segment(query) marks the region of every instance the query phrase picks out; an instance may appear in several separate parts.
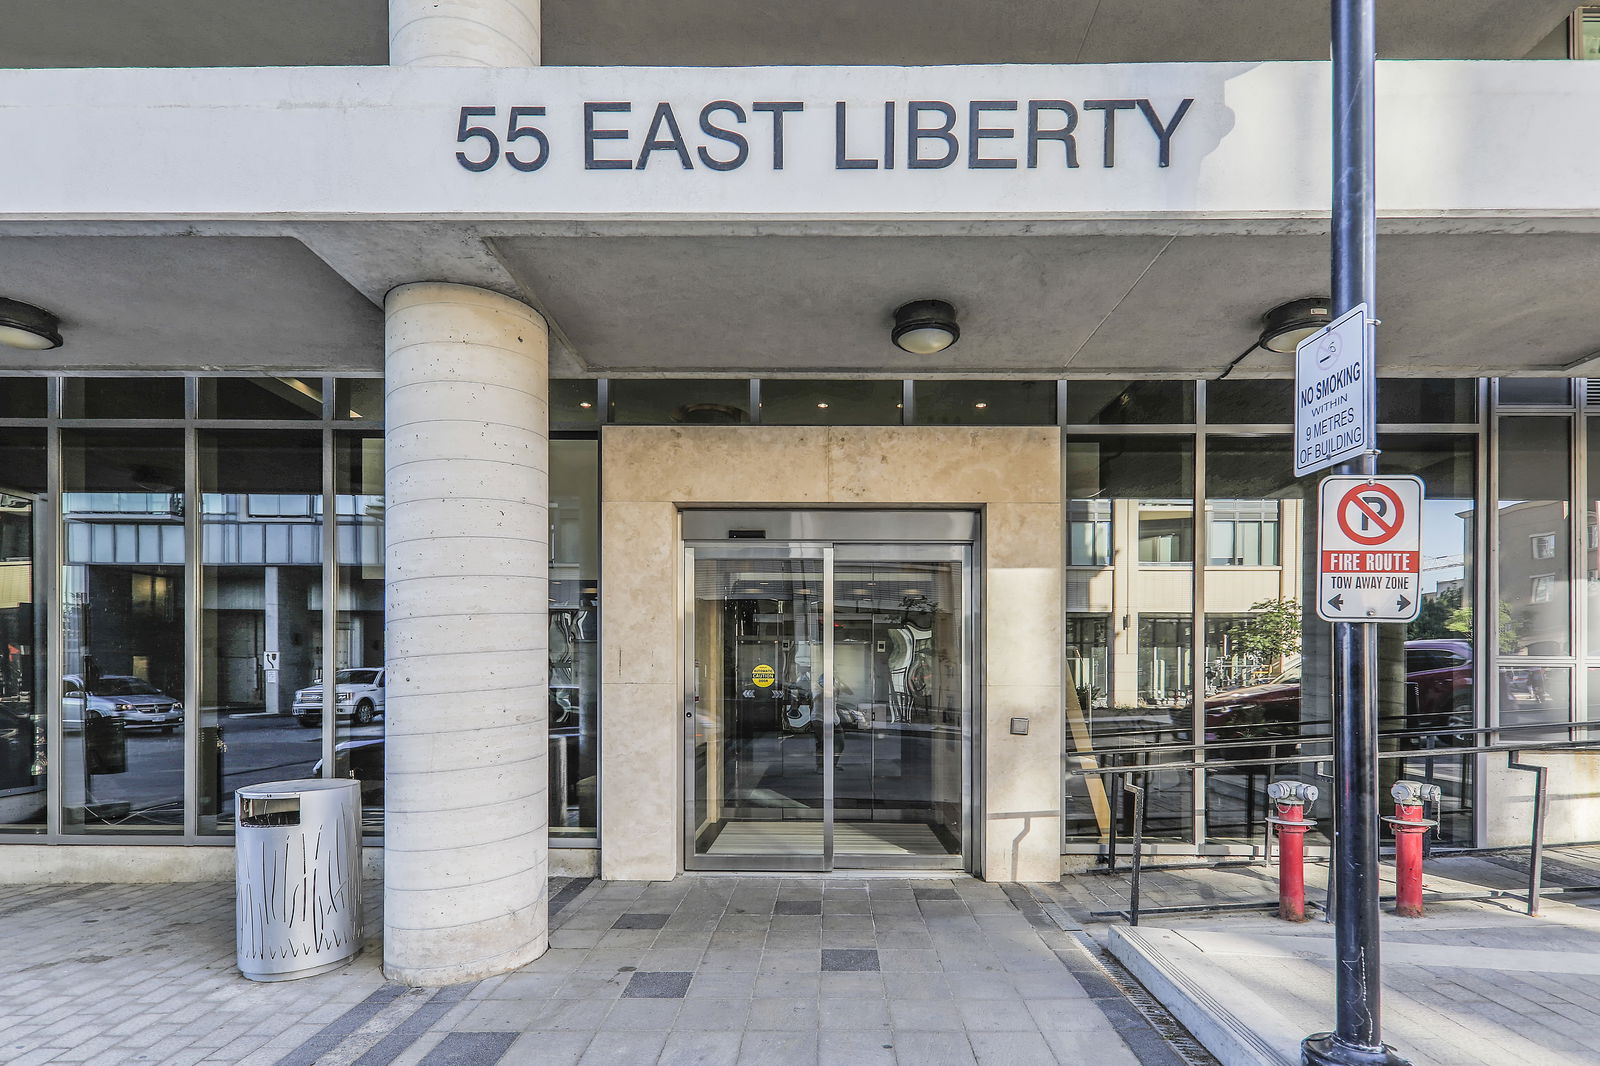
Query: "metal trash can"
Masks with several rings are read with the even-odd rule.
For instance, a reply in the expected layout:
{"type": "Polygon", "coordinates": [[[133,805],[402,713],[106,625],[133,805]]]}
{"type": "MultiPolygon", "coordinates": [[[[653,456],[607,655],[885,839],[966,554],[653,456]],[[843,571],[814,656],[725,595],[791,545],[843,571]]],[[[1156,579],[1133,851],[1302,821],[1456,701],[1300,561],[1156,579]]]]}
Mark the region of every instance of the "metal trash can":
{"type": "Polygon", "coordinates": [[[359,783],[350,779],[306,779],[261,783],[236,791],[236,940],[238,968],[246,978],[259,981],[281,981],[317,975],[339,967],[360,952],[362,941],[362,875],[359,783]]]}

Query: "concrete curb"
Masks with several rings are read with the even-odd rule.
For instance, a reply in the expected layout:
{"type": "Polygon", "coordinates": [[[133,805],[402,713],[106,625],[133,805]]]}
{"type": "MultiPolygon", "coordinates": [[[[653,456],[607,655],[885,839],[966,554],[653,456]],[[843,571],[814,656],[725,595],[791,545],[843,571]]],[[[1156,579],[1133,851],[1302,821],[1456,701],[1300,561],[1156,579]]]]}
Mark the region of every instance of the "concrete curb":
{"type": "Polygon", "coordinates": [[[1287,1022],[1267,1003],[1246,990],[1235,987],[1228,990],[1226,1004],[1186,971],[1176,955],[1197,950],[1176,932],[1158,929],[1146,930],[1113,925],[1109,930],[1108,949],[1224,1066],[1299,1066],[1299,1055],[1287,1056],[1253,1026],[1246,1023],[1237,1012],[1242,1005],[1261,1022],[1287,1022]]]}

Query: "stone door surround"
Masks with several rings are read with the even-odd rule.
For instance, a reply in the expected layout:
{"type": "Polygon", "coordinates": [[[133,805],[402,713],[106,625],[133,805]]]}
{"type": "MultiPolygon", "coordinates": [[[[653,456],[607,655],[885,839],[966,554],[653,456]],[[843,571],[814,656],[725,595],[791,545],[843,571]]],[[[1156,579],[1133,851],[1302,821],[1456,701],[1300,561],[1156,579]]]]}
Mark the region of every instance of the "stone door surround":
{"type": "Polygon", "coordinates": [[[681,623],[682,555],[678,513],[682,507],[716,506],[905,508],[909,506],[970,507],[982,512],[983,535],[977,554],[982,592],[982,629],[976,649],[985,732],[975,747],[983,877],[1003,881],[1054,881],[1060,876],[1062,711],[1062,496],[1059,429],[1052,427],[610,427],[602,429],[601,740],[601,876],[617,880],[669,880],[682,871],[681,822],[684,797],[681,623]],[[1010,718],[1029,717],[1028,735],[1011,735],[1010,718]]]}

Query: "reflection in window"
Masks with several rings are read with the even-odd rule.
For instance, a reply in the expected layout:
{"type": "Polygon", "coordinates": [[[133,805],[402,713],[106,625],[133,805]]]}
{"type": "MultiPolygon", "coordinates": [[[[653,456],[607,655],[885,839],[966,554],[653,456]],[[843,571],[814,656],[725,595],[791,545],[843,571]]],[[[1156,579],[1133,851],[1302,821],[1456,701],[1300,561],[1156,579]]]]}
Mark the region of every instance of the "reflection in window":
{"type": "Polygon", "coordinates": [[[320,776],[322,710],[319,683],[322,655],[321,433],[313,431],[220,430],[199,434],[202,587],[200,689],[200,829],[206,833],[230,833],[234,826],[233,802],[236,789],[265,781],[320,776]]]}
{"type": "Polygon", "coordinates": [[[1068,539],[1068,566],[1108,566],[1111,562],[1111,513],[1110,502],[1105,500],[1072,500],[1067,505],[1068,539]]]}
{"type": "Polygon", "coordinates": [[[1279,562],[1279,503],[1275,500],[1210,500],[1207,506],[1209,519],[1208,566],[1276,567],[1279,562]]]}
{"type": "Polygon", "coordinates": [[[1112,701],[1111,680],[1108,670],[1110,647],[1110,617],[1105,615],[1079,615],[1069,614],[1066,619],[1066,663],[1069,685],[1076,691],[1080,706],[1084,708],[1103,709],[1109,707],[1112,701]]]}
{"type": "Polygon", "coordinates": [[[552,838],[593,837],[597,826],[599,569],[599,493],[598,441],[592,440],[551,440],[550,449],[549,715],[549,831],[552,838]]]}
{"type": "MultiPolygon", "coordinates": [[[[386,687],[384,628],[384,439],[377,433],[341,432],[335,434],[335,483],[337,599],[334,640],[336,730],[334,740],[334,776],[356,779],[360,784],[364,829],[369,833],[381,833],[383,824],[386,687]]],[[[308,719],[315,712],[319,721],[326,696],[319,684],[306,692],[303,711],[308,719]]]]}
{"type": "MultiPolygon", "coordinates": [[[[17,476],[18,471],[0,471],[0,829],[42,831],[46,821],[46,719],[44,610],[39,592],[43,577],[36,565],[36,506],[34,493],[43,492],[44,485],[17,476]]],[[[30,431],[42,445],[42,431],[30,431]]]]}
{"type": "Polygon", "coordinates": [[[1500,609],[1498,647],[1502,656],[1567,655],[1570,651],[1568,611],[1568,532],[1570,505],[1568,482],[1571,460],[1568,438],[1570,423],[1566,417],[1523,417],[1500,419],[1498,527],[1500,609]]]}
{"type": "MultiPolygon", "coordinates": [[[[1187,760],[1182,744],[1193,737],[1192,565],[1193,551],[1193,437],[1070,437],[1065,449],[1070,551],[1075,567],[1067,576],[1067,661],[1075,684],[1068,689],[1068,750],[1080,753],[1068,766],[1089,769],[1110,764],[1187,760]],[[1145,752],[1156,745],[1178,746],[1145,752]]],[[[1147,776],[1148,834],[1159,839],[1188,840],[1192,835],[1192,775],[1187,771],[1160,771],[1147,776]]],[[[1111,804],[1119,802],[1103,778],[1072,776],[1067,787],[1068,835],[1102,840],[1109,831],[1111,804]]]]}
{"type": "Polygon", "coordinates": [[[67,430],[62,433],[63,479],[63,533],[61,583],[63,662],[63,751],[64,829],[68,832],[172,832],[183,824],[183,775],[185,603],[184,452],[181,430],[67,430]]]}

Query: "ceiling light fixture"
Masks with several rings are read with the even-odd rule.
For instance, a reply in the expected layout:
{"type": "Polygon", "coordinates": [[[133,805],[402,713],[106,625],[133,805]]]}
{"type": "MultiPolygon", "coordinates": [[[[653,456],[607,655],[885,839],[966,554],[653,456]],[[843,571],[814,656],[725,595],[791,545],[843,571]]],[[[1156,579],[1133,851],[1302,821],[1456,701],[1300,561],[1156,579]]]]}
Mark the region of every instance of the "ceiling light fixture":
{"type": "Polygon", "coordinates": [[[951,304],[943,300],[930,299],[908,302],[894,311],[894,324],[891,336],[895,345],[912,354],[929,355],[945,350],[955,344],[960,339],[960,330],[956,320],[956,312],[951,304]]]}
{"type": "Polygon", "coordinates": [[[1259,347],[1280,354],[1293,354],[1300,341],[1328,325],[1331,320],[1331,301],[1325,297],[1313,297],[1286,302],[1271,309],[1262,316],[1262,329],[1258,342],[1259,347]]]}
{"type": "Polygon", "coordinates": [[[0,297],[0,345],[27,350],[50,350],[61,346],[63,341],[59,331],[59,319],[53,314],[36,306],[0,297]]]}
{"type": "Polygon", "coordinates": [[[988,405],[986,402],[979,402],[974,405],[976,409],[986,409],[988,405]]]}

